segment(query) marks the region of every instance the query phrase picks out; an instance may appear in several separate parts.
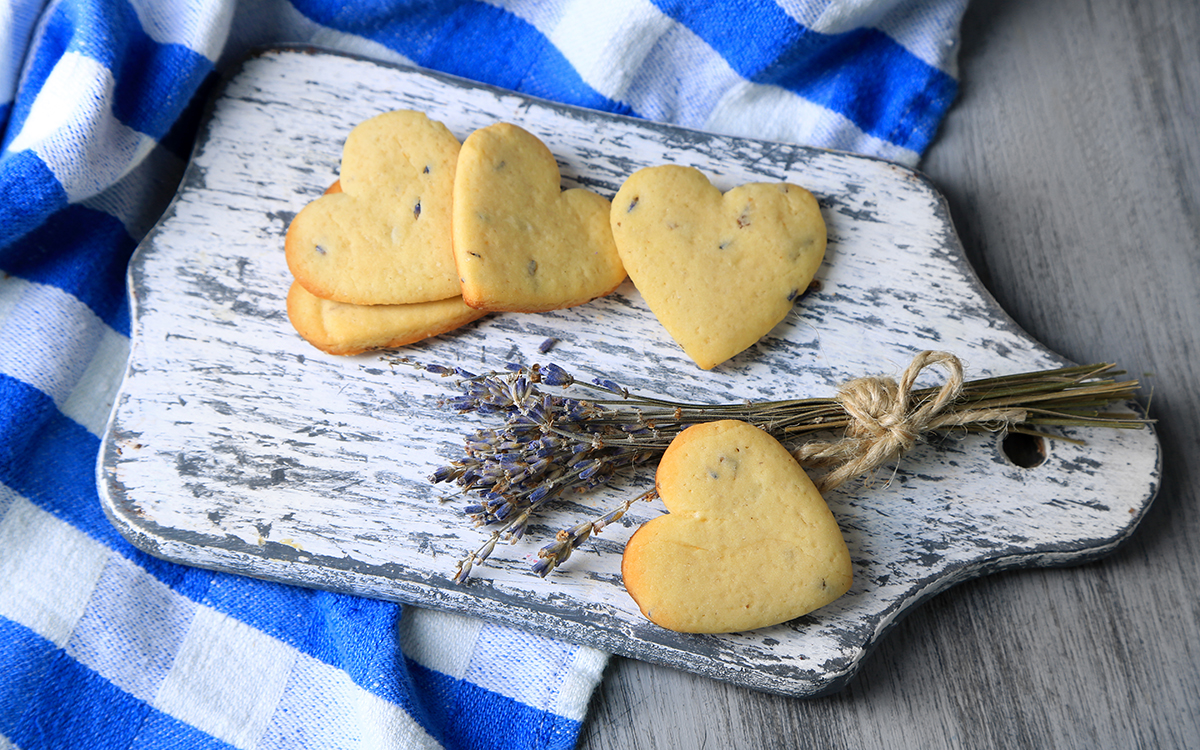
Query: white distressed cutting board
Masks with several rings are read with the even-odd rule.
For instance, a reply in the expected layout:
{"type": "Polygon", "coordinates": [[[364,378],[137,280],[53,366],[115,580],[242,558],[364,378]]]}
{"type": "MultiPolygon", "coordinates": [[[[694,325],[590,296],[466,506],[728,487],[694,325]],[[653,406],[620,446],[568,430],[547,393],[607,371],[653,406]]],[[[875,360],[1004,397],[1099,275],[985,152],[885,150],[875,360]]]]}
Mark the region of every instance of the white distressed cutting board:
{"type": "Polygon", "coordinates": [[[217,98],[177,198],[132,262],[133,338],[130,366],[104,441],[98,471],[105,510],[124,536],[149,553],[187,564],[467,613],[762,690],[807,697],[844,686],[879,637],[916,603],[962,580],[1007,568],[1077,563],[1106,554],[1133,532],[1155,494],[1159,477],[1159,446],[1152,430],[1072,430],[1086,445],[1051,441],[1045,463],[1029,469],[1013,464],[994,435],[953,436],[922,446],[870,482],[845,485],[827,496],[854,559],[855,586],[838,602],[793,622],[754,632],[717,636],[672,634],[644,620],[620,583],[620,549],[638,524],[664,511],[644,502],[545,581],[527,571],[552,530],[582,522],[653,486],[649,468],[554,513],[531,540],[500,546],[468,586],[451,583],[456,561],[484,538],[462,515],[466,500],[425,478],[458,454],[461,438],[480,423],[438,407],[453,383],[395,363],[396,353],[340,358],[319,353],[292,332],[283,305],[290,278],[283,256],[283,235],[293,215],[337,178],[342,140],[355,124],[387,109],[416,108],[445,123],[460,138],[496,120],[514,121],[542,138],[561,161],[565,186],[585,186],[609,196],[639,166],[669,163],[697,166],[724,190],[742,182],[785,180],[806,186],[820,198],[829,233],[828,252],[814,291],[762,342],[714,371],[702,372],[681,354],[628,282],[609,298],[556,314],[498,314],[401,352],[423,363],[456,365],[478,372],[515,362],[555,362],[578,375],[610,377],[639,392],[705,402],[831,395],[837,383],[861,375],[899,372],[920,349],[943,349],[960,355],[974,378],[1066,364],[1018,329],[981,287],[964,257],[942,199],[922,177],[902,167],[858,156],[688,131],[561,106],[417,70],[321,52],[277,49],[250,59],[217,98]],[[547,356],[537,350],[548,337],[559,341],[547,356]]]}

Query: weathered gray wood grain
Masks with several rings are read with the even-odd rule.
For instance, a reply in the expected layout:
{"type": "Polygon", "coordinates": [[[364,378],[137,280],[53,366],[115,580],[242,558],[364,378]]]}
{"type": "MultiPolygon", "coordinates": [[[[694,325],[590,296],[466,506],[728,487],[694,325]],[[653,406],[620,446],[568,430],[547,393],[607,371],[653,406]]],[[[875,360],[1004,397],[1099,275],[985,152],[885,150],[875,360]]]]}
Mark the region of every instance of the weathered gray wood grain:
{"type": "Polygon", "coordinates": [[[946,195],[970,260],[1005,310],[1038,339],[1075,360],[1113,359],[1145,381],[1164,448],[1162,492],[1132,539],[1102,562],[1075,568],[1023,571],[970,581],[927,601],[896,626],[844,691],[820,700],[796,700],[742,690],[631,660],[613,659],[580,742],[580,748],[769,747],[964,748],[1192,748],[1200,746],[1200,504],[1200,392],[1196,373],[1200,344],[1200,5],[1169,0],[1054,2],[973,0],[967,12],[962,49],[962,93],[921,168],[946,195]]]}
{"type": "MultiPolygon", "coordinates": [[[[782,626],[742,634],[695,636],[665,632],[643,619],[619,582],[619,548],[638,523],[663,511],[660,505],[634,509],[625,526],[608,529],[599,545],[611,554],[582,553],[548,581],[528,573],[538,542],[501,547],[467,587],[451,583],[456,560],[483,539],[425,478],[453,455],[474,423],[439,406],[448,384],[382,355],[331,358],[307,346],[289,327],[282,304],[290,279],[282,257],[282,237],[291,216],[336,178],[342,140],[353,125],[385,109],[420,108],[463,138],[474,128],[506,118],[541,136],[561,161],[566,185],[584,184],[610,196],[636,167],[670,162],[701,167],[722,188],[757,180],[787,180],[808,186],[822,202],[831,240],[817,290],[759,344],[711,373],[698,370],[670,341],[629,283],[608,299],[544,315],[497,315],[403,352],[424,363],[462,366],[475,371],[539,359],[537,347],[548,334],[560,339],[553,360],[580,374],[615,377],[632,389],[699,402],[823,395],[850,377],[900,369],[917,350],[935,348],[960,353],[975,377],[1055,366],[1064,361],[1021,331],[983,289],[965,260],[944,203],[929,183],[907,169],[851,155],[701,134],[565,108],[397,67],[329,54],[290,50],[266,53],[247,62],[217,99],[178,197],[130,265],[134,311],[130,368],[104,443],[101,482],[110,517],[129,538],[148,551],[181,562],[491,617],[590,645],[750,687],[794,695],[815,695],[840,688],[894,621],[921,601],[960,582],[1002,569],[1075,563],[1106,554],[1133,532],[1158,488],[1158,443],[1152,431],[1073,431],[1087,444],[1052,443],[1045,464],[1023,469],[1006,458],[996,436],[952,436],[920,448],[872,483],[843,487],[827,497],[849,543],[857,581],[849,594],[818,612],[782,626]]],[[[572,505],[546,522],[551,529],[576,524],[650,485],[648,471],[572,505]]]]}

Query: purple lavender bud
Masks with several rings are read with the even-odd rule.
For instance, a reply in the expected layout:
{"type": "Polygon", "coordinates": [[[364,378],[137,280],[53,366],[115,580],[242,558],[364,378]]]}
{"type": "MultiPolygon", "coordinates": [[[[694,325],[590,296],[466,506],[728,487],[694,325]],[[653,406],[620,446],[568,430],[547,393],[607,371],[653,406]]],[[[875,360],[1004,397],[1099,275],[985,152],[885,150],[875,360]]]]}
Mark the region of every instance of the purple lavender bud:
{"type": "Polygon", "coordinates": [[[482,562],[487,559],[494,550],[496,544],[497,538],[494,537],[488,541],[476,555],[476,560],[482,562]]]}
{"type": "Polygon", "coordinates": [[[487,384],[476,380],[470,380],[461,385],[464,393],[476,398],[482,398],[487,396],[489,392],[487,384]]]}
{"type": "Polygon", "coordinates": [[[580,474],[580,478],[586,480],[590,479],[600,471],[603,466],[603,462],[599,460],[593,460],[590,464],[586,466],[580,474]]]}
{"type": "Polygon", "coordinates": [[[511,397],[514,402],[518,402],[522,400],[528,395],[530,386],[528,378],[524,374],[520,374],[513,382],[510,389],[511,397]]]}
{"type": "Polygon", "coordinates": [[[473,564],[473,558],[469,558],[461,562],[458,570],[455,575],[453,580],[457,583],[461,583],[468,578],[473,564]]]}
{"type": "Polygon", "coordinates": [[[568,386],[574,383],[574,379],[570,374],[560,367],[554,364],[549,364],[542,370],[542,381],[548,385],[555,386],[568,386]]]}
{"type": "Polygon", "coordinates": [[[534,573],[543,578],[544,578],[554,569],[556,562],[553,557],[542,557],[533,563],[531,568],[534,573]]]}
{"type": "Polygon", "coordinates": [[[429,364],[425,366],[426,371],[443,376],[447,376],[453,374],[455,370],[444,366],[432,364],[429,364]]]}
{"type": "Polygon", "coordinates": [[[536,424],[543,424],[549,421],[547,414],[540,405],[529,408],[525,416],[525,418],[530,422],[536,424]]]}
{"type": "Polygon", "coordinates": [[[499,465],[506,470],[521,468],[527,466],[521,455],[510,453],[503,453],[498,456],[499,465]]]}

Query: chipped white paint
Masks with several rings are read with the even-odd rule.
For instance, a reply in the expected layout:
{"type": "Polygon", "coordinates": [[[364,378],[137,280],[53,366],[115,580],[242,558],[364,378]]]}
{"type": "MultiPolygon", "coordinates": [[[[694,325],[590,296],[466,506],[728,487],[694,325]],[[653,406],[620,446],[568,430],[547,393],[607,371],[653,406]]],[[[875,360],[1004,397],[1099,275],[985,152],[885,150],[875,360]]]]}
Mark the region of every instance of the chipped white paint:
{"type": "MultiPolygon", "coordinates": [[[[1051,443],[1046,463],[1028,470],[1011,464],[994,436],[954,436],[920,448],[870,483],[846,485],[828,496],[855,561],[855,585],[839,602],[792,623],[742,635],[700,636],[665,632],[643,619],[620,585],[620,548],[638,523],[663,511],[660,506],[642,505],[547,581],[527,573],[539,541],[500,547],[470,586],[451,583],[456,560],[483,537],[463,521],[462,500],[425,481],[478,423],[437,407],[452,384],[395,363],[396,354],[339,358],[321,354],[294,335],[283,309],[289,278],[281,247],[289,219],[336,178],[341,142],[354,124],[388,109],[417,108],[444,122],[459,136],[503,118],[540,135],[560,160],[567,186],[585,185],[608,195],[637,167],[668,162],[697,166],[724,189],[742,182],[785,179],[806,186],[821,199],[831,241],[816,291],[758,345],[712,372],[702,372],[681,354],[628,283],[603,301],[556,313],[495,315],[401,353],[416,360],[486,371],[509,361],[554,361],[577,374],[611,377],[633,389],[695,402],[827,395],[847,377],[900,370],[919,349],[945,349],[963,357],[972,378],[1064,364],[1016,327],[985,292],[966,263],[942,200],[925,179],[904,168],[857,156],[686,131],[549,104],[427,73],[324,53],[282,49],[250,59],[219,96],[176,201],[139,250],[131,267],[135,327],[129,370],[105,438],[98,472],[106,509],[121,532],[141,548],[168,559],[271,579],[397,600],[505,621],[556,636],[752,687],[794,695],[814,695],[841,687],[891,623],[924,598],[971,577],[1010,567],[1069,564],[1104,555],[1132,532],[1158,489],[1159,451],[1154,431],[1073,431],[1088,444],[1051,443]],[[537,351],[548,336],[559,340],[549,356],[537,351]]],[[[557,512],[543,532],[584,520],[651,485],[651,473],[644,470],[557,512]]]]}

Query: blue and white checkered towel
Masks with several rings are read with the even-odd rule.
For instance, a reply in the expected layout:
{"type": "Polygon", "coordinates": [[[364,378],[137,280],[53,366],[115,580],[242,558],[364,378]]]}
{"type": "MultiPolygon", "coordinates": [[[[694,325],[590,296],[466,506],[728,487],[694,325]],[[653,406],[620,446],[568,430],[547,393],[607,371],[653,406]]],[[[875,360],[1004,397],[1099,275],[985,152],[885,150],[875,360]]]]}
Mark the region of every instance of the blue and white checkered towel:
{"type": "Polygon", "coordinates": [[[132,251],[170,199],[185,164],[205,84],[254,45],[299,41],[388,60],[401,60],[546,98],[709,130],[851,150],[915,165],[955,95],[955,41],[965,0],[844,0],[718,0],[701,4],[673,0],[422,2],[315,0],[5,0],[0,6],[0,541],[0,748],[573,747],[607,655],[461,617],[193,569],[157,560],[131,546],[107,523],[98,500],[94,469],[100,440],[130,346],[124,269],[132,251]]]}

